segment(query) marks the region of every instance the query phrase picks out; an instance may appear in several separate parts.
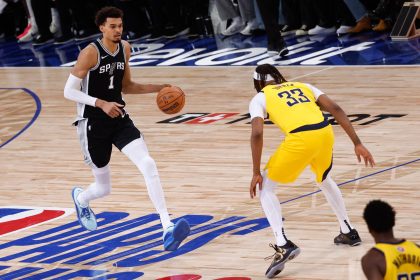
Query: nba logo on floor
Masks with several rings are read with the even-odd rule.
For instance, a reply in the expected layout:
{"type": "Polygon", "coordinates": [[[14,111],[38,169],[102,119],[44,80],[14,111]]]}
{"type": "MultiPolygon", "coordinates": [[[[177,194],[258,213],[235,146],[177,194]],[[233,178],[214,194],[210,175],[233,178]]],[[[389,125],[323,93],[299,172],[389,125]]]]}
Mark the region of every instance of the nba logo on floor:
{"type": "Polygon", "coordinates": [[[65,217],[74,212],[74,209],[62,208],[40,207],[10,206],[4,206],[0,208],[0,236],[6,235],[32,227],[57,219],[65,217]]]}

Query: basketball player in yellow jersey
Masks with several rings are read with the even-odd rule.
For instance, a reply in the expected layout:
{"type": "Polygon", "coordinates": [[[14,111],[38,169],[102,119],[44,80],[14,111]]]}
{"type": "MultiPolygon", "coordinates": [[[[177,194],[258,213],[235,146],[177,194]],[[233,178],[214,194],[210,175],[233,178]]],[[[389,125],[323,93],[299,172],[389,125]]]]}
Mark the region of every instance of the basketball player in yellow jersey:
{"type": "Polygon", "coordinates": [[[363,158],[366,165],[374,165],[373,157],[361,142],[345,113],[338,105],[317,88],[309,84],[294,82],[287,82],[277,69],[273,65],[266,64],[256,67],[254,74],[254,85],[257,93],[252,100],[249,107],[252,127],[251,144],[253,163],[253,176],[250,186],[250,198],[256,197],[256,188],[259,187],[261,204],[276,238],[276,244],[269,244],[275,251],[272,262],[266,272],[266,277],[271,278],[280,273],[283,269],[286,262],[297,256],[301,249],[285,237],[280,204],[273,188],[279,183],[289,183],[294,181],[308,164],[316,176],[316,180],[337,217],[340,225],[340,233],[334,240],[335,244],[359,245],[361,241],[357,231],[351,226],[340,190],[336,184],[329,175],[332,165],[332,155],[334,140],[333,130],[327,119],[323,115],[321,110],[328,111],[344,129],[354,144],[356,155],[359,161],[363,158]],[[262,174],[260,168],[263,143],[263,130],[264,118],[268,114],[270,120],[280,128],[286,135],[285,139],[271,157],[262,174]]]}
{"type": "Polygon", "coordinates": [[[368,280],[413,280],[420,279],[420,249],[418,245],[413,242],[402,239],[395,238],[393,234],[393,227],[395,224],[395,210],[387,203],[380,200],[374,200],[369,202],[365,208],[363,216],[367,224],[369,230],[375,241],[376,245],[366,253],[362,260],[362,268],[368,280]]]}

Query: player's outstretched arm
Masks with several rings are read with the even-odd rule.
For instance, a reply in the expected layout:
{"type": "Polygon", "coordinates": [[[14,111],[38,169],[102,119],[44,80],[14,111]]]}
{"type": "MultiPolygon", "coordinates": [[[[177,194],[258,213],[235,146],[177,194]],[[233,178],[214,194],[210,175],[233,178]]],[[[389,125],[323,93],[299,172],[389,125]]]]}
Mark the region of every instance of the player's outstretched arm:
{"type": "Polygon", "coordinates": [[[129,64],[129,61],[131,54],[130,44],[128,42],[124,41],[123,42],[124,48],[126,56],[125,71],[124,73],[122,89],[123,93],[130,94],[140,94],[156,92],[160,91],[160,90],[165,87],[172,86],[169,84],[140,84],[133,81],[132,82],[131,76],[131,72],[129,64]]]}
{"type": "Polygon", "coordinates": [[[355,149],[355,153],[357,157],[359,162],[361,162],[362,157],[367,167],[369,165],[374,167],[375,163],[373,157],[369,151],[361,142],[353,126],[345,113],[339,105],[329,98],[326,94],[323,94],[318,97],[317,102],[321,109],[330,113],[334,116],[335,119],[341,126],[352,141],[354,145],[355,149]]]}

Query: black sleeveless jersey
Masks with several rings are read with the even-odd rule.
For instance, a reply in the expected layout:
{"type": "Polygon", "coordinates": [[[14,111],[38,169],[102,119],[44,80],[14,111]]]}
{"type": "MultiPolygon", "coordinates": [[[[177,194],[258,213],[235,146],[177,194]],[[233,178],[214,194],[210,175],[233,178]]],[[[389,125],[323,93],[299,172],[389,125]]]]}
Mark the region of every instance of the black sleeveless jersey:
{"type": "MultiPolygon", "coordinates": [[[[125,57],[124,48],[122,42],[119,42],[116,51],[113,53],[106,49],[102,42],[99,38],[91,44],[98,50],[98,61],[95,67],[91,68],[87,75],[82,82],[82,91],[90,96],[95,97],[110,102],[116,102],[125,106],[125,103],[122,97],[122,82],[125,70],[125,57]]],[[[90,106],[83,104],[78,104],[78,114],[79,118],[111,118],[103,112],[100,108],[90,106]]]]}

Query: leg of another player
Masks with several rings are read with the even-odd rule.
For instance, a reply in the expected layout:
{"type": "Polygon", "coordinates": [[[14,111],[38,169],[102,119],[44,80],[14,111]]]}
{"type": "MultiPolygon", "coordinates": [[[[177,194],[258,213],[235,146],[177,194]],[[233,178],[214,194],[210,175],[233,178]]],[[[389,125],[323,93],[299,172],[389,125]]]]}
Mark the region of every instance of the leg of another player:
{"type": "Polygon", "coordinates": [[[340,225],[340,233],[334,240],[334,244],[347,244],[351,246],[355,246],[360,244],[361,240],[357,232],[351,225],[347,213],[343,197],[341,192],[337,185],[332,179],[329,174],[323,182],[322,182],[320,187],[330,206],[336,215],[340,225]]]}
{"type": "Polygon", "coordinates": [[[276,252],[269,258],[273,258],[272,262],[265,273],[266,277],[271,278],[279,274],[284,268],[285,263],[294,258],[300,253],[300,248],[298,247],[292,242],[285,237],[283,226],[283,220],[280,202],[275,194],[274,189],[277,183],[269,179],[266,173],[263,174],[263,187],[259,194],[262,207],[276,238],[276,245],[270,244],[270,245],[276,252]]]}
{"type": "Polygon", "coordinates": [[[154,206],[160,217],[164,231],[163,237],[165,250],[171,251],[176,250],[184,239],[188,236],[190,229],[188,222],[184,219],[179,219],[175,225],[171,221],[167,209],[164,195],[155,161],[150,156],[146,144],[142,137],[129,143],[121,150],[138,168],[143,175],[145,180],[149,196],[154,206]]]}

